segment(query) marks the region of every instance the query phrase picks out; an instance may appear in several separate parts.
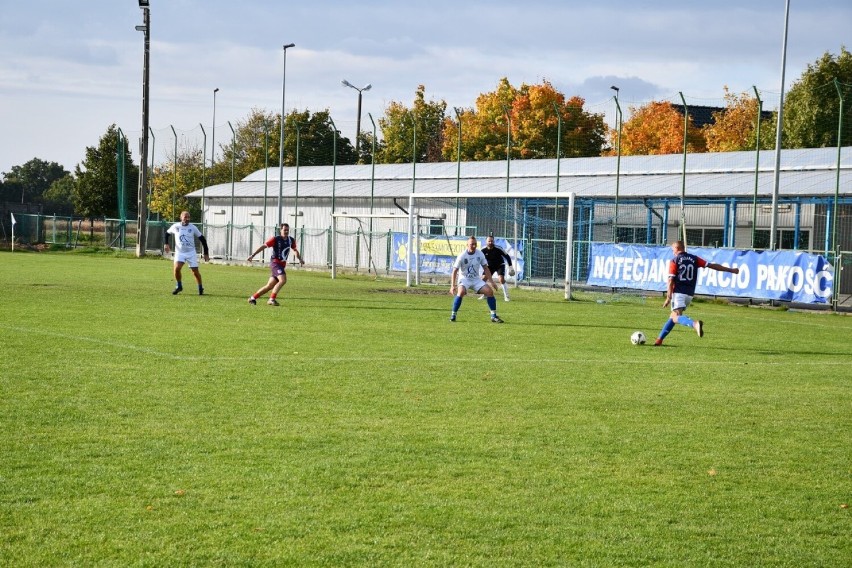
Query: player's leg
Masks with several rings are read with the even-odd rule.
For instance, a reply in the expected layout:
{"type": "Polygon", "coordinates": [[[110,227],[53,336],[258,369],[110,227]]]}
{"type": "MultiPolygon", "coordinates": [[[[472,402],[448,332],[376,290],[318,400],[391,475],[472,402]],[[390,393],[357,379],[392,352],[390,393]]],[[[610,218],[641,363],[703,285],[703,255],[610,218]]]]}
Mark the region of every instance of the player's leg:
{"type": "Polygon", "coordinates": [[[491,285],[481,281],[473,285],[476,286],[481,286],[481,289],[476,291],[484,294],[489,308],[491,321],[495,323],[503,323],[503,320],[497,315],[496,308],[496,299],[494,296],[494,291],[492,290],[491,285]]]}
{"type": "Polygon", "coordinates": [[[254,294],[249,297],[248,303],[254,305],[256,304],[256,300],[274,287],[277,282],[277,278],[270,276],[270,277],[266,285],[257,290],[254,294]]]}
{"type": "Polygon", "coordinates": [[[277,275],[276,280],[272,288],[269,301],[267,303],[270,305],[279,305],[277,301],[277,296],[280,290],[286,283],[286,272],[282,272],[281,274],[277,275]]]}
{"type": "Polygon", "coordinates": [[[657,339],[655,341],[654,345],[658,346],[662,345],[663,341],[667,336],[674,328],[676,324],[677,318],[682,314],[682,309],[673,310],[670,315],[669,319],[667,319],[660,332],[657,339]]]}
{"type": "Polygon", "coordinates": [[[467,292],[466,285],[460,282],[457,286],[457,291],[456,295],[453,300],[452,309],[450,319],[451,323],[452,322],[456,321],[456,316],[459,309],[461,305],[463,298],[467,292]]]}
{"type": "Polygon", "coordinates": [[[181,260],[175,260],[173,267],[173,275],[176,282],[176,286],[172,293],[175,295],[182,291],[182,268],[185,263],[181,260]]]}
{"type": "Polygon", "coordinates": [[[188,263],[192,272],[198,287],[198,291],[199,295],[203,295],[204,289],[203,290],[202,278],[198,266],[198,262],[197,257],[193,257],[188,259],[188,263]]]}
{"type": "Polygon", "coordinates": [[[503,293],[504,297],[504,301],[510,301],[508,290],[508,287],[506,283],[504,272],[505,272],[505,267],[501,267],[501,269],[498,273],[500,283],[503,293]]]}

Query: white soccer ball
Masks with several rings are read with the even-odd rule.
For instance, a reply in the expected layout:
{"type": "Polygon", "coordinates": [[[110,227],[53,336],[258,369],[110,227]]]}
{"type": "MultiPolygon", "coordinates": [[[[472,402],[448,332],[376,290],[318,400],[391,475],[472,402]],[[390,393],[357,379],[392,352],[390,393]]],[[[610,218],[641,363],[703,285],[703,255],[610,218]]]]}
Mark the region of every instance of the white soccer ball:
{"type": "Polygon", "coordinates": [[[646,337],[644,333],[640,331],[635,331],[631,336],[630,340],[632,344],[637,345],[642,345],[646,343],[646,337]]]}

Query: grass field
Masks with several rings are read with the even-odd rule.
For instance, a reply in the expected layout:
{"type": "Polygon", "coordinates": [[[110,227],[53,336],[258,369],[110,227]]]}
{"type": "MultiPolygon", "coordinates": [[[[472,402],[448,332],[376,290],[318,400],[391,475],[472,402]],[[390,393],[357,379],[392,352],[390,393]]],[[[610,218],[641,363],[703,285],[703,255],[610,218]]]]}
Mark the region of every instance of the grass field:
{"type": "Polygon", "coordinates": [[[490,324],[485,303],[466,298],[455,324],[448,322],[451,299],[444,287],[405,291],[403,283],[292,270],[279,307],[248,306],[245,298],[268,278],[266,269],[202,265],[207,295],[198,297],[188,269],[184,294],[172,297],[171,263],[161,259],[131,259],[102,254],[0,252],[0,361],[0,566],[791,566],[849,566],[852,561],[852,386],[852,317],[697,302],[687,312],[706,323],[706,337],[678,327],[662,348],[631,346],[630,332],[642,329],[652,341],[667,316],[660,296],[645,303],[565,302],[560,292],[514,291],[512,303],[498,303],[504,325],[490,324]]]}

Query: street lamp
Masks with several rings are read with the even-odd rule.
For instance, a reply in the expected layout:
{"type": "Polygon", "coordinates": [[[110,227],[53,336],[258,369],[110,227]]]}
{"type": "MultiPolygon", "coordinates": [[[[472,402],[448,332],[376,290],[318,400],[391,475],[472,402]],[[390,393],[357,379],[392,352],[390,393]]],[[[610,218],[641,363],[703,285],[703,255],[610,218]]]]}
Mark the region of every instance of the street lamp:
{"type": "Polygon", "coordinates": [[[286,81],[286,54],[288,48],[295,47],[295,43],[283,44],[283,50],[284,56],[283,60],[282,83],[282,102],[280,126],[279,155],[279,190],[277,206],[278,210],[277,224],[279,228],[283,221],[282,216],[283,180],[284,148],[285,105],[286,81]]]}
{"type": "Polygon", "coordinates": [[[352,88],[358,91],[358,106],[356,127],[355,148],[356,154],[360,162],[359,145],[360,127],[361,119],[362,97],[363,92],[371,89],[372,85],[368,84],[360,89],[345,79],[341,82],[343,86],[352,88]]]}
{"type": "Polygon", "coordinates": [[[147,240],[147,179],[148,175],[147,168],[149,120],[149,65],[150,43],[150,13],[148,0],[139,0],[138,5],[143,11],[143,25],[135,26],[135,30],[144,32],[143,83],[142,133],[139,183],[138,188],[138,198],[137,239],[136,256],[141,257],[145,256],[147,240]]]}

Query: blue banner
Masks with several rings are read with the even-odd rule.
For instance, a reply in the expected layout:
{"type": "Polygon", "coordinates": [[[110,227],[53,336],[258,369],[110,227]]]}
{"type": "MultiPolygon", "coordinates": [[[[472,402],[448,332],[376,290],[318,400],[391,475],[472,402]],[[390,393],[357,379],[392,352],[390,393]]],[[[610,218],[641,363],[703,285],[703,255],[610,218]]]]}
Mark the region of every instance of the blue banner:
{"type": "MultiPolygon", "coordinates": [[[[466,249],[468,237],[454,237],[442,236],[420,237],[420,274],[437,274],[449,276],[452,272],[452,265],[458,255],[466,249]]],[[[392,233],[392,250],[391,269],[397,271],[406,271],[407,241],[408,237],[407,233],[392,233]]],[[[523,277],[524,260],[522,255],[523,247],[519,246],[517,253],[509,241],[503,238],[494,237],[495,246],[500,247],[508,254],[516,271],[516,278],[520,281],[523,277]]],[[[485,247],[485,238],[480,238],[479,243],[480,248],[485,247]]],[[[411,252],[411,264],[415,263],[415,253],[411,252]]]]}
{"type": "MultiPolygon", "coordinates": [[[[699,270],[696,294],[777,300],[804,303],[828,303],[832,297],[834,278],[834,268],[823,256],[791,251],[747,251],[693,247],[687,250],[709,262],[739,268],[739,275],[708,269],[699,270]]],[[[593,243],[590,248],[587,285],[660,291],[667,290],[669,261],[674,257],[670,247],[593,243]]]]}

